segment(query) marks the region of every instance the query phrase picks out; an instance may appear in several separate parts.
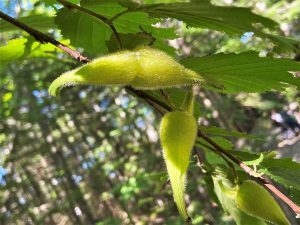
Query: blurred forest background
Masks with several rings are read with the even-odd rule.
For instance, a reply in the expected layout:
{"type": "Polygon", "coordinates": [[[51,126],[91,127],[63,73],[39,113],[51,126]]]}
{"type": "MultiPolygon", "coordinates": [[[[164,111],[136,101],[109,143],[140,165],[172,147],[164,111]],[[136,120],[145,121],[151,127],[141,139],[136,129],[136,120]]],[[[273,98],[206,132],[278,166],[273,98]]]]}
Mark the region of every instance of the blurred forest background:
{"type": "MultiPolygon", "coordinates": [[[[46,58],[32,58],[11,63],[0,70],[0,225],[20,224],[99,225],[138,224],[182,224],[172,199],[171,189],[168,183],[157,133],[160,115],[152,110],[147,104],[137,98],[130,96],[123,88],[75,87],[64,90],[60,98],[49,97],[47,90],[51,81],[60,74],[79,65],[67,56],[58,53],[46,58]]],[[[285,92],[267,92],[260,94],[225,95],[199,88],[196,100],[200,103],[200,124],[220,127],[229,130],[249,133],[260,137],[259,139],[229,138],[236,148],[259,152],[265,150],[276,150],[279,157],[291,157],[296,161],[300,161],[299,125],[300,121],[299,93],[291,87],[285,92]]],[[[248,50],[255,50],[266,56],[273,50],[273,45],[256,37],[251,33],[246,33],[240,37],[230,37],[223,33],[201,29],[190,29],[175,21],[169,20],[164,23],[178,27],[179,38],[170,41],[169,45],[177,49],[178,57],[189,55],[203,56],[220,52],[242,52],[248,50]]],[[[196,167],[196,159],[192,158],[192,164],[189,173],[189,184],[187,188],[189,209],[194,219],[194,224],[209,224],[224,225],[235,224],[231,218],[223,214],[222,210],[209,196],[209,192],[204,185],[204,180],[200,169],[196,167]]],[[[214,0],[215,4],[251,7],[257,13],[273,19],[279,23],[284,34],[300,39],[300,1],[280,0],[214,0]]],[[[42,3],[32,0],[0,0],[0,9],[13,17],[18,17],[36,13],[52,14],[53,10],[42,3]]],[[[21,31],[1,32],[3,25],[0,29],[0,46],[5,45],[9,39],[20,36],[21,31]]],[[[297,55],[284,55],[297,59],[297,55]]],[[[54,37],[60,35],[51,31],[54,37]]],[[[163,2],[154,0],[144,2],[163,2]]]]}

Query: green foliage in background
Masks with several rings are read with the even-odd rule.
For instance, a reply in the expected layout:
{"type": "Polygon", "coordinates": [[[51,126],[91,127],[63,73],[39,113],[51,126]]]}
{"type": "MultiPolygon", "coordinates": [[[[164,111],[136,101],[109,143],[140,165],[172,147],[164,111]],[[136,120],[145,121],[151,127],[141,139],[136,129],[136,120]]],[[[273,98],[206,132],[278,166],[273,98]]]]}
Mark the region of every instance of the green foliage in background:
{"type": "MultiPolygon", "coordinates": [[[[0,213],[0,224],[71,224],[77,225],[152,224],[184,224],[184,220],[178,215],[162,154],[158,130],[162,109],[157,111],[129,89],[123,87],[77,86],[63,89],[57,98],[48,96],[48,86],[58,75],[82,65],[49,43],[43,44],[8,22],[0,19],[0,213]]],[[[293,106],[294,112],[299,113],[299,76],[300,2],[280,0],[250,1],[193,0],[189,1],[69,0],[72,6],[67,7],[55,0],[36,0],[6,1],[0,4],[1,11],[75,49],[92,59],[124,49],[132,50],[143,45],[158,49],[170,55],[187,68],[203,76],[208,82],[194,87],[195,99],[194,115],[198,122],[198,128],[230,153],[255,170],[256,175],[266,174],[278,188],[296,203],[300,205],[300,165],[291,158],[278,158],[282,152],[278,147],[285,144],[284,139],[271,124],[270,117],[276,111],[293,106]],[[80,11],[76,6],[83,7],[87,12],[80,11]]],[[[270,221],[276,224],[298,224],[294,213],[280,201],[274,199],[260,186],[249,195],[245,184],[254,184],[243,170],[214,152],[207,141],[197,138],[195,147],[197,154],[192,153],[187,177],[186,196],[187,209],[195,224],[211,224],[224,225],[236,224],[267,225],[270,221]],[[246,197],[264,194],[280,214],[269,213],[266,207],[257,211],[246,197]]],[[[158,90],[149,90],[144,92],[173,109],[179,109],[188,91],[186,87],[158,90]]],[[[296,133],[291,146],[298,147],[296,133]]],[[[299,152],[289,154],[297,161],[299,152]]]]}

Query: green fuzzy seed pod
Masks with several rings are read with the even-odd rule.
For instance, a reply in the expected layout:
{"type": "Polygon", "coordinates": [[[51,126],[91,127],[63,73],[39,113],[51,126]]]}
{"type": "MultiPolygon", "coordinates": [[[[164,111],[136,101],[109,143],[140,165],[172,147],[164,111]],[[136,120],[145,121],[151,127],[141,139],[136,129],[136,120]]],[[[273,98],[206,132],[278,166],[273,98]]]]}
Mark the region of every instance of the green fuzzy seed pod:
{"type": "Polygon", "coordinates": [[[195,72],[186,68],[164,52],[159,50],[153,49],[148,47],[140,48],[135,51],[137,58],[137,62],[140,66],[140,71],[136,75],[135,79],[131,82],[131,86],[138,89],[155,89],[172,87],[186,85],[190,85],[202,81],[202,78],[195,72]]]}
{"type": "Polygon", "coordinates": [[[184,195],[185,191],[186,173],[188,168],[191,151],[195,142],[197,131],[197,124],[195,118],[191,115],[187,113],[179,111],[173,111],[175,112],[170,112],[164,115],[161,122],[160,129],[160,136],[161,142],[163,149],[163,154],[165,161],[171,184],[173,192],[174,200],[181,215],[187,220],[189,219],[185,204],[184,195]]]}
{"type": "Polygon", "coordinates": [[[139,67],[135,62],[136,61],[136,57],[134,53],[130,51],[124,51],[99,58],[94,60],[89,63],[78,68],[67,72],[63,74],[53,81],[49,88],[49,92],[51,96],[56,96],[61,89],[66,86],[73,85],[81,84],[86,85],[112,85],[116,86],[129,85],[135,76],[135,71],[137,71],[139,67]]]}
{"type": "Polygon", "coordinates": [[[260,218],[277,225],[290,225],[290,224],[282,210],[278,204],[268,191],[254,181],[248,180],[241,184],[236,196],[236,201],[237,205],[241,210],[250,215],[255,217],[260,218]]]}
{"type": "Polygon", "coordinates": [[[111,54],[94,60],[89,63],[78,68],[65,73],[53,81],[49,88],[49,94],[55,96],[65,86],[80,84],[86,85],[88,84],[92,85],[121,86],[131,85],[133,87],[137,89],[157,89],[178,86],[196,84],[203,81],[202,77],[195,72],[184,67],[167,54],[161,51],[147,47],[143,47],[130,51],[126,50],[111,54]]]}

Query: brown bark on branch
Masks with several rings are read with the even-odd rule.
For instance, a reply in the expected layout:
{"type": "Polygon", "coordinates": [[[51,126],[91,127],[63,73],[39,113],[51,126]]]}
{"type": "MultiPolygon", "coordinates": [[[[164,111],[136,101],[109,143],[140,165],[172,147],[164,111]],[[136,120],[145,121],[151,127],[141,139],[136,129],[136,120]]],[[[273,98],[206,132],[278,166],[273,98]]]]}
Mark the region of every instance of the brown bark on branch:
{"type": "Polygon", "coordinates": [[[52,44],[63,51],[67,53],[71,56],[77,60],[85,63],[89,61],[87,58],[82,55],[77,51],[70,48],[60,42],[41,32],[26,25],[27,24],[22,23],[6,14],[0,11],[0,18],[1,18],[8,22],[25,31],[32,36],[38,41],[44,44],[45,43],[50,43],[52,44]]]}

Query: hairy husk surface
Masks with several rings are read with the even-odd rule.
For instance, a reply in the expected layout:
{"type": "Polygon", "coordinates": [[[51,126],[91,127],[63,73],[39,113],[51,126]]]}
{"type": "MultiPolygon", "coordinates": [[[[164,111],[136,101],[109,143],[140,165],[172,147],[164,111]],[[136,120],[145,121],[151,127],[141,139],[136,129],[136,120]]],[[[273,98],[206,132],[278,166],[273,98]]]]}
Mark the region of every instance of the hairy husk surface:
{"type": "Polygon", "coordinates": [[[290,223],[279,205],[270,193],[260,185],[253,181],[247,180],[242,183],[239,188],[237,192],[236,199],[237,206],[243,211],[248,214],[252,216],[260,218],[277,225],[290,225],[290,223]]]}
{"type": "Polygon", "coordinates": [[[173,192],[174,200],[181,215],[187,221],[189,217],[186,208],[184,197],[186,182],[186,173],[188,168],[190,157],[191,151],[193,147],[195,140],[197,132],[197,124],[195,118],[191,115],[185,112],[177,111],[173,111],[175,112],[170,112],[164,115],[161,122],[160,129],[160,136],[161,142],[163,149],[163,154],[165,161],[171,184],[173,192]]]}
{"type": "Polygon", "coordinates": [[[87,64],[63,74],[53,81],[49,88],[50,95],[56,96],[61,89],[66,86],[79,84],[86,85],[119,86],[125,86],[129,85],[137,89],[157,89],[196,84],[205,80],[200,75],[193,71],[186,68],[171,57],[162,51],[148,47],[141,47],[131,51],[125,50],[111,54],[95,59],[87,64]]]}

